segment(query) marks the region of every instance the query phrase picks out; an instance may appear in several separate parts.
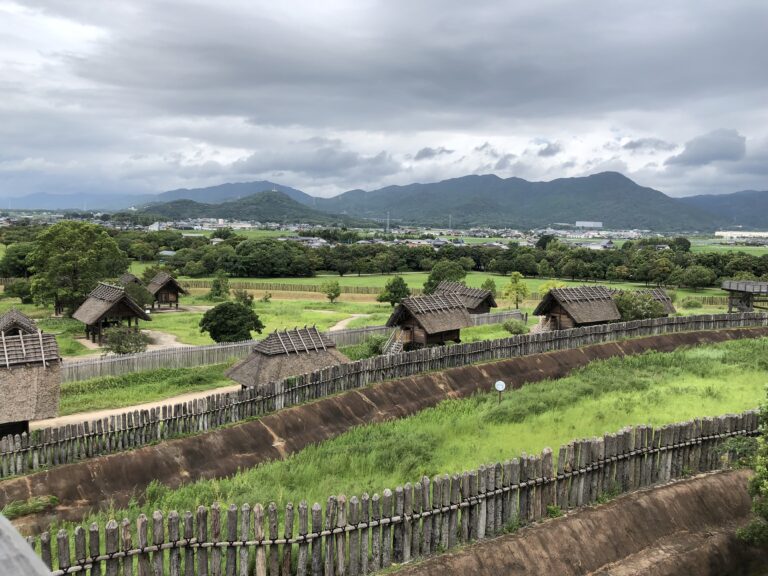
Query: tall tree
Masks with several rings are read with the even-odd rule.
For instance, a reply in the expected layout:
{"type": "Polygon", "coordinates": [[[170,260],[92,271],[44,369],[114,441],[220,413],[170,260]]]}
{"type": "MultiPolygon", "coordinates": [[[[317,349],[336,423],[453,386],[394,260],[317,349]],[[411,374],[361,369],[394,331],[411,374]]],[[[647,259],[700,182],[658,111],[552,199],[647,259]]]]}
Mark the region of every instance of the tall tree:
{"type": "Polygon", "coordinates": [[[224,302],[205,312],[199,323],[201,332],[208,332],[213,340],[217,342],[231,342],[242,341],[251,339],[251,331],[262,332],[264,326],[256,313],[248,307],[236,302],[224,302]]]}
{"type": "Polygon", "coordinates": [[[83,222],[71,221],[63,221],[46,229],[36,238],[35,247],[28,255],[28,262],[33,273],[32,286],[32,293],[36,301],[43,303],[54,303],[57,312],[66,311],[70,313],[81,303],[101,279],[119,276],[128,269],[128,259],[103,227],[83,222]]]}
{"type": "Polygon", "coordinates": [[[463,281],[466,276],[467,272],[458,262],[446,260],[441,260],[434,265],[424,285],[424,294],[431,294],[436,290],[441,281],[451,281],[458,282],[463,281]]]}
{"type": "Polygon", "coordinates": [[[521,301],[525,299],[529,294],[529,289],[522,274],[518,272],[512,272],[510,276],[510,282],[506,287],[504,293],[509,299],[514,299],[516,308],[518,308],[521,301]]]}
{"type": "Polygon", "coordinates": [[[405,298],[409,296],[411,292],[403,278],[400,276],[394,276],[387,281],[383,292],[378,295],[377,300],[380,302],[389,302],[393,307],[401,302],[405,298]]]}

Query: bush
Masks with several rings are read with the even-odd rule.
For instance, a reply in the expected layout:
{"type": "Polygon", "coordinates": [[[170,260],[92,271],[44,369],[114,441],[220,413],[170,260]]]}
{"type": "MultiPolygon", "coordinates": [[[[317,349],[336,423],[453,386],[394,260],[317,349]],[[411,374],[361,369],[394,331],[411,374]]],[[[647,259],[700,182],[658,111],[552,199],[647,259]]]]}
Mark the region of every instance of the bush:
{"type": "Polygon", "coordinates": [[[245,306],[249,308],[254,308],[254,296],[244,289],[235,289],[232,293],[234,297],[234,301],[245,306]]]}
{"type": "Polygon", "coordinates": [[[663,305],[657,301],[649,294],[630,291],[621,291],[614,295],[614,300],[621,317],[622,322],[662,317],[665,313],[665,309],[663,305]]]}
{"type": "Polygon", "coordinates": [[[33,300],[30,281],[25,279],[19,279],[5,287],[4,295],[10,297],[16,297],[20,299],[21,303],[26,304],[31,304],[33,300]]]}
{"type": "Polygon", "coordinates": [[[524,322],[517,320],[507,320],[502,325],[505,330],[513,335],[527,334],[529,330],[527,326],[524,322]]]}
{"type": "Polygon", "coordinates": [[[150,342],[149,337],[145,334],[132,328],[125,326],[118,326],[104,330],[104,351],[116,354],[128,354],[144,352],[150,342]]]}
{"type": "Polygon", "coordinates": [[[383,348],[388,338],[384,336],[370,336],[359,344],[343,348],[343,353],[349,358],[354,361],[369,358],[383,354],[383,348]]]}
{"type": "Polygon", "coordinates": [[[208,332],[215,342],[237,342],[251,339],[251,330],[261,334],[264,327],[258,316],[251,308],[235,302],[224,302],[205,312],[199,324],[201,332],[208,332]]]}
{"type": "Polygon", "coordinates": [[[270,292],[265,292],[263,296],[258,300],[263,303],[268,303],[271,301],[272,295],[270,292]]]}
{"type": "Polygon", "coordinates": [[[219,272],[213,280],[211,286],[210,290],[206,297],[208,300],[215,301],[228,300],[230,291],[228,277],[223,273],[219,272]]]}
{"type": "Polygon", "coordinates": [[[336,299],[340,296],[341,290],[339,282],[334,280],[335,281],[329,281],[322,284],[321,289],[331,303],[334,303],[336,299]]]}
{"type": "Polygon", "coordinates": [[[702,308],[703,304],[700,300],[693,298],[686,298],[682,300],[681,306],[685,309],[695,309],[702,308]]]}

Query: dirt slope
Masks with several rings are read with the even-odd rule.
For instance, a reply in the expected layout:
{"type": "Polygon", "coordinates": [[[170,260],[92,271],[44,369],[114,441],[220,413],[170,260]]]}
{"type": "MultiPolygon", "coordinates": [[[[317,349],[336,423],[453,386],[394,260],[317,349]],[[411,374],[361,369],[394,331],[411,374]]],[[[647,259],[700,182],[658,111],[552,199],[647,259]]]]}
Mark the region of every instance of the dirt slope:
{"type": "Polygon", "coordinates": [[[570,576],[706,576],[749,575],[756,566],[764,566],[768,558],[747,547],[735,537],[735,529],[749,521],[750,501],[746,488],[748,473],[742,470],[707,475],[623,496],[605,505],[586,509],[504,536],[474,545],[455,553],[442,555],[399,570],[396,574],[406,576],[447,576],[471,574],[477,576],[520,576],[547,575],[570,576]]]}

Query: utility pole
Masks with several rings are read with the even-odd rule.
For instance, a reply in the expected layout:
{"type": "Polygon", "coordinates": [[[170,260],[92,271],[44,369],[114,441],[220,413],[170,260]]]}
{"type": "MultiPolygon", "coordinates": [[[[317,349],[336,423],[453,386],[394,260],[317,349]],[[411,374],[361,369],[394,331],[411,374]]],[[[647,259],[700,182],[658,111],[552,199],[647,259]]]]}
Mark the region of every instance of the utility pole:
{"type": "Polygon", "coordinates": [[[390,213],[388,210],[387,214],[386,227],[386,233],[389,234],[390,232],[390,213]]]}

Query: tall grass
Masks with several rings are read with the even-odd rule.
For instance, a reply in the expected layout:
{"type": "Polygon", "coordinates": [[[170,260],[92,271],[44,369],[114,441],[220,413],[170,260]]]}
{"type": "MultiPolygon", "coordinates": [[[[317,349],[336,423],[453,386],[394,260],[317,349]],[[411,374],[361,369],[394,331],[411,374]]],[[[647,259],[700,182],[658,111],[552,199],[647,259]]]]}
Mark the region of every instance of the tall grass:
{"type": "Polygon", "coordinates": [[[223,374],[229,364],[219,364],[191,368],[169,369],[161,369],[134,373],[118,376],[101,377],[77,382],[63,383],[61,389],[60,416],[87,411],[111,408],[117,408],[160,400],[187,393],[206,390],[236,384],[223,374]]]}
{"type": "Polygon", "coordinates": [[[436,473],[462,471],[485,463],[514,457],[523,452],[537,452],[547,446],[555,448],[575,438],[596,436],[632,424],[646,423],[656,425],[754,408],[760,403],[768,376],[768,339],[737,341],[667,353],[654,353],[595,362],[565,378],[528,385],[506,393],[499,404],[496,393],[477,395],[468,399],[447,401],[408,418],[381,424],[358,427],[330,441],[309,447],[283,461],[267,463],[223,479],[200,481],[173,490],[155,483],[128,509],[99,514],[99,520],[136,516],[157,509],[193,510],[198,504],[273,502],[323,501],[328,495],[371,493],[436,473]]]}

